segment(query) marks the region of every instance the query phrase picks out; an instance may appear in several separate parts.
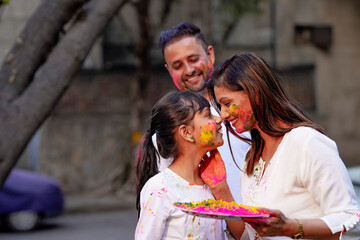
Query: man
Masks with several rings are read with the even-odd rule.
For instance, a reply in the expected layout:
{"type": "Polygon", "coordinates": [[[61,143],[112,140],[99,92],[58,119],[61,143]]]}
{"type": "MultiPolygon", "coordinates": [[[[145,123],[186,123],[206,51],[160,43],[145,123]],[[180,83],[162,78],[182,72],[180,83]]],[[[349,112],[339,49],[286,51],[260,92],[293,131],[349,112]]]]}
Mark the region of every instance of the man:
{"type": "MultiPolygon", "coordinates": [[[[199,28],[195,25],[189,22],[184,22],[162,32],[159,39],[159,45],[161,49],[166,63],[165,66],[172,78],[176,87],[182,91],[185,90],[201,93],[209,102],[210,99],[206,85],[211,76],[215,59],[214,50],[212,46],[207,44],[199,28]]],[[[227,131],[224,131],[223,139],[225,144],[218,149],[224,161],[227,174],[227,181],[234,198],[240,204],[240,172],[233,160],[230,150],[227,138],[227,131]]],[[[250,145],[229,134],[230,141],[234,156],[238,166],[240,167],[243,165],[245,153],[250,145]]],[[[161,158],[159,165],[160,172],[164,168],[168,166],[169,162],[161,158]]],[[[212,113],[218,115],[214,108],[212,108],[212,113]]],[[[225,129],[224,124],[222,129],[225,129]]],[[[249,137],[249,134],[244,137],[249,137]]]]}

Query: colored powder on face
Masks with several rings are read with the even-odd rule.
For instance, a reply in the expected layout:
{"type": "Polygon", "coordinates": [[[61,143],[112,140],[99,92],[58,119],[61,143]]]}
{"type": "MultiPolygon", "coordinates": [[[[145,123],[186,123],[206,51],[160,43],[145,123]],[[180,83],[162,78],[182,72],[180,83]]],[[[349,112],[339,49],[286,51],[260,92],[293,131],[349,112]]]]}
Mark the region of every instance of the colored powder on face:
{"type": "Polygon", "coordinates": [[[174,73],[173,72],[172,77],[173,81],[175,85],[179,90],[183,91],[183,90],[179,85],[178,80],[178,76],[174,73]]]}
{"type": "Polygon", "coordinates": [[[213,70],[213,63],[212,65],[211,60],[209,60],[205,63],[204,61],[200,60],[200,64],[203,66],[204,70],[204,75],[207,74],[208,78],[207,76],[206,82],[208,82],[211,76],[211,74],[213,70]]]}
{"type": "Polygon", "coordinates": [[[216,123],[214,122],[210,122],[212,123],[208,123],[203,127],[202,127],[200,135],[199,141],[206,146],[213,146],[214,144],[215,137],[216,131],[216,123]]]}
{"type": "Polygon", "coordinates": [[[255,123],[253,114],[251,111],[247,111],[242,107],[239,106],[235,104],[231,105],[228,111],[231,116],[238,118],[237,125],[235,130],[239,133],[250,130],[254,125],[254,123],[255,123]]]}

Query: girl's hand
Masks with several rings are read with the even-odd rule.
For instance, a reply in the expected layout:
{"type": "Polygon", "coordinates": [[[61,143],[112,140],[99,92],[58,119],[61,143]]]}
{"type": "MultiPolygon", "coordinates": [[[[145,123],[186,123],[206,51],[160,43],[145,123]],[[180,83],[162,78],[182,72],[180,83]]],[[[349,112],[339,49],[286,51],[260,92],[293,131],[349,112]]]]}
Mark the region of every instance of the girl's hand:
{"type": "Polygon", "coordinates": [[[218,150],[216,149],[215,149],[210,151],[210,156],[204,155],[203,159],[204,159],[199,168],[200,176],[205,183],[211,188],[216,186],[219,183],[225,180],[226,179],[226,175],[225,166],[221,156],[218,150]]]}
{"type": "Polygon", "coordinates": [[[297,221],[292,219],[288,219],[280,210],[273,210],[262,208],[263,211],[270,214],[270,218],[242,218],[243,221],[249,224],[257,231],[260,236],[287,236],[291,237],[297,233],[298,227],[297,221]]]}

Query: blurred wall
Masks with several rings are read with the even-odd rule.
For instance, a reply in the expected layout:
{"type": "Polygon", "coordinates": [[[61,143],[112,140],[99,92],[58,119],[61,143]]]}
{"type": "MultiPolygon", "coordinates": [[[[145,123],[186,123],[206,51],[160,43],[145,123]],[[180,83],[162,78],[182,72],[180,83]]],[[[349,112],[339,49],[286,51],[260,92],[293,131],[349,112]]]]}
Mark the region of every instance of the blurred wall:
{"type": "Polygon", "coordinates": [[[278,0],[276,4],[276,18],[277,24],[276,49],[277,63],[280,68],[301,63],[313,63],[315,67],[314,77],[315,103],[316,108],[312,113],[313,117],[324,127],[326,132],[337,144],[342,158],[348,166],[360,164],[360,132],[359,128],[360,122],[360,34],[358,30],[360,26],[360,2],[356,0],[343,1],[329,0],[298,0],[294,1],[278,0]],[[300,43],[296,43],[295,35],[297,34],[295,26],[311,29],[309,34],[304,31],[300,43]],[[331,29],[330,40],[326,35],[326,29],[331,29]],[[325,34],[320,34],[325,30],[325,34]]]}
{"type": "MultiPolygon", "coordinates": [[[[78,74],[72,85],[62,98],[51,116],[44,125],[41,130],[40,162],[39,167],[40,171],[59,180],[67,193],[85,192],[95,190],[116,192],[116,187],[121,187],[122,176],[128,171],[126,163],[133,163],[137,154],[130,146],[131,141],[130,124],[131,120],[129,116],[130,110],[134,106],[129,97],[131,82],[136,76],[135,70],[124,70],[118,71],[84,71],[78,74]]],[[[148,97],[145,102],[146,108],[150,110],[157,100],[165,93],[174,88],[172,83],[166,79],[167,75],[165,71],[156,71],[150,82],[148,97]]],[[[149,112],[147,112],[144,128],[144,132],[148,127],[148,119],[149,112]]]]}

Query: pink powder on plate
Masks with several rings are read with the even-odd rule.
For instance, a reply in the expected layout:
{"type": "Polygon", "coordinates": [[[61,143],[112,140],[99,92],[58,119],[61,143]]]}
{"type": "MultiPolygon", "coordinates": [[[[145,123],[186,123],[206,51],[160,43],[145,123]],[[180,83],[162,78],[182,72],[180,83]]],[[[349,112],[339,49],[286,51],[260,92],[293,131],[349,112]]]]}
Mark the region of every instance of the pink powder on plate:
{"type": "Polygon", "coordinates": [[[258,207],[249,206],[241,204],[238,204],[234,202],[226,202],[221,200],[209,199],[201,202],[175,202],[173,205],[182,210],[187,211],[194,213],[204,214],[206,215],[223,216],[256,217],[267,217],[270,215],[258,207]]]}

